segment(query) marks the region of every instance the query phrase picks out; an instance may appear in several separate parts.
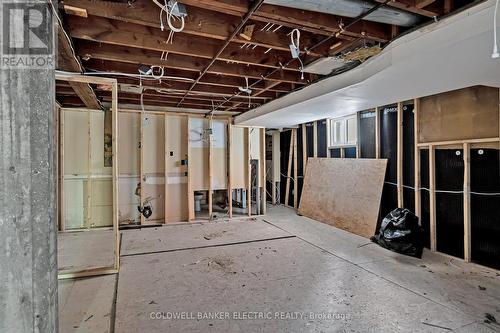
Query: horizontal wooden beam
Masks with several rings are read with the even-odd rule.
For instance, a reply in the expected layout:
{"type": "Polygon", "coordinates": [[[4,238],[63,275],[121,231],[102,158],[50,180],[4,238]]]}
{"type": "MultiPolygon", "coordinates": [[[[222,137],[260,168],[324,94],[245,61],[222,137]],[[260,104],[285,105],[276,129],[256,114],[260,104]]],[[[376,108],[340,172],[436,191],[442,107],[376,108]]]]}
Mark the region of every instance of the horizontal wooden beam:
{"type": "MultiPolygon", "coordinates": [[[[293,8],[264,4],[257,13],[252,16],[253,20],[266,23],[270,22],[290,28],[298,28],[302,31],[306,31],[315,34],[328,36],[340,31],[339,23],[349,24],[353,19],[329,14],[310,11],[298,10],[293,8]]],[[[183,0],[183,3],[194,6],[237,16],[242,16],[247,11],[248,5],[248,1],[244,0],[183,0]]],[[[387,42],[389,37],[390,27],[391,26],[373,22],[360,21],[352,26],[349,30],[342,33],[355,37],[362,37],[381,42],[387,42]]]]}
{"type": "MultiPolygon", "coordinates": [[[[167,62],[161,59],[161,52],[133,48],[81,40],[76,40],[76,46],[77,52],[83,60],[90,59],[99,59],[113,61],[119,61],[137,64],[142,64],[160,66],[170,68],[200,72],[210,63],[208,59],[197,58],[197,60],[174,54],[169,55],[167,62]]],[[[218,61],[210,67],[208,73],[250,78],[259,79],[270,71],[266,69],[251,66],[228,66],[227,63],[218,61]]],[[[265,79],[267,80],[302,84],[307,83],[307,80],[302,80],[300,73],[296,73],[288,71],[280,70],[265,79]]]]}
{"type": "MultiPolygon", "coordinates": [[[[138,74],[138,65],[123,62],[92,59],[84,63],[87,70],[103,72],[117,72],[131,74],[138,74]]],[[[237,77],[231,76],[212,74],[205,74],[199,83],[203,84],[228,87],[235,87],[235,88],[246,85],[245,79],[237,77]]],[[[175,69],[165,69],[164,76],[194,79],[196,79],[197,73],[190,71],[175,69]]],[[[287,92],[292,89],[292,85],[289,83],[281,83],[277,81],[273,81],[279,83],[278,85],[270,89],[268,89],[266,83],[262,82],[253,87],[257,90],[266,89],[272,91],[287,92]]],[[[255,80],[250,80],[250,84],[256,81],[255,80]]],[[[167,82],[173,79],[168,79],[167,82]]]]}
{"type": "MultiPolygon", "coordinates": [[[[216,40],[193,36],[182,33],[175,34],[173,43],[167,43],[168,33],[163,32],[159,29],[144,26],[95,16],[84,18],[70,15],[67,19],[69,30],[72,37],[97,42],[162,52],[167,52],[187,56],[208,59],[212,59],[220,47],[220,42],[216,40]]],[[[260,47],[248,47],[241,48],[238,44],[230,43],[218,58],[221,61],[268,68],[280,68],[279,64],[288,61],[291,57],[290,52],[273,50],[266,53],[267,49],[260,47]]],[[[298,68],[290,67],[285,70],[299,71],[298,68]]]]}

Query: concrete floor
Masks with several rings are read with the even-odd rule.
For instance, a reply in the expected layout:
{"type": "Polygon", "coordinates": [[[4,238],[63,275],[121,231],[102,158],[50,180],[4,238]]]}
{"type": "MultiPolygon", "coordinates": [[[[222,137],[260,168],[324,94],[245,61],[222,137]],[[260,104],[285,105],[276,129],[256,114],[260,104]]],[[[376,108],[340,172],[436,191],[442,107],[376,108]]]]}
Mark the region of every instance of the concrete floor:
{"type": "Polygon", "coordinates": [[[267,216],[254,220],[241,219],[237,221],[172,226],[123,232],[121,267],[115,295],[114,276],[78,280],[69,287],[60,285],[61,298],[65,303],[60,320],[65,332],[109,332],[114,325],[115,332],[370,332],[376,331],[393,332],[500,332],[500,324],[485,322],[485,314],[489,313],[500,320],[500,272],[441,255],[425,252],[422,260],[399,255],[372,244],[368,240],[307,218],[298,216],[290,209],[282,207],[269,207],[267,216]],[[75,302],[79,295],[87,295],[95,302],[75,302]],[[116,295],[116,311],[112,305],[116,295]]]}

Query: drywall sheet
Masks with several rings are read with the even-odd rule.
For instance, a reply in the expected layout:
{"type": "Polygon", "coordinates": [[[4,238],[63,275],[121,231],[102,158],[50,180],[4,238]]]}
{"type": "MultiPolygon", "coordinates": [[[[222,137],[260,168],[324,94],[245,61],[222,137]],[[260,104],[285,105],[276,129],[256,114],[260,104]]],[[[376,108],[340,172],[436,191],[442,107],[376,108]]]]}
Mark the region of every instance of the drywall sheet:
{"type": "Polygon", "coordinates": [[[500,193],[500,162],[498,149],[471,149],[470,159],[471,165],[471,206],[471,249],[472,261],[484,265],[500,270],[500,209],[499,205],[500,201],[500,195],[495,195],[492,193],[500,193]],[[482,195],[478,193],[486,193],[482,195]]]}
{"type": "Polygon", "coordinates": [[[209,155],[208,146],[209,142],[208,133],[209,123],[208,119],[198,118],[191,118],[189,121],[189,130],[190,160],[189,160],[191,176],[192,188],[194,191],[199,190],[209,190],[209,172],[208,163],[209,155]]]}
{"type": "Polygon", "coordinates": [[[73,179],[68,179],[64,180],[64,205],[65,229],[77,229],[85,227],[85,223],[88,217],[87,212],[87,199],[88,195],[87,188],[87,183],[86,179],[80,179],[77,178],[73,179]]]}
{"type": "Polygon", "coordinates": [[[365,111],[360,113],[359,122],[359,131],[360,153],[360,158],[376,158],[375,135],[375,123],[376,117],[374,111],[365,111]]]}
{"type": "Polygon", "coordinates": [[[494,88],[482,86],[476,86],[423,98],[421,100],[419,116],[419,142],[429,142],[498,137],[499,129],[499,114],[498,110],[499,100],[499,92],[498,88],[494,88]]]}
{"type": "Polygon", "coordinates": [[[139,197],[135,193],[138,186],[140,182],[140,177],[136,176],[121,176],[118,180],[118,203],[119,201],[118,213],[119,223],[128,223],[135,222],[139,221],[140,217],[137,207],[140,205],[139,197]]]}
{"type": "Polygon", "coordinates": [[[187,197],[188,193],[187,186],[187,165],[181,161],[187,160],[187,147],[188,143],[187,128],[187,116],[167,116],[166,125],[166,156],[165,160],[167,176],[166,193],[165,223],[172,222],[186,221],[188,218],[188,202],[187,197]]]}
{"type": "Polygon", "coordinates": [[[117,143],[118,147],[118,171],[119,175],[139,175],[140,161],[140,114],[135,113],[118,112],[118,131],[120,134],[119,139],[117,143]]]}
{"type": "Polygon", "coordinates": [[[435,154],[436,190],[436,233],[437,251],[461,258],[464,258],[464,232],[463,189],[464,171],[463,150],[459,149],[436,149],[435,154]]]}
{"type": "Polygon", "coordinates": [[[303,215],[345,230],[364,237],[370,237],[375,234],[385,173],[388,160],[382,159],[344,159],[310,158],[306,172],[301,202],[299,208],[299,213],[303,215]]]}
{"type": "Polygon", "coordinates": [[[143,149],[143,173],[149,175],[157,175],[159,174],[164,175],[165,148],[164,144],[165,140],[165,127],[164,129],[165,121],[163,115],[144,114],[142,123],[143,129],[143,141],[142,145],[143,149]]]}
{"type": "Polygon", "coordinates": [[[235,189],[247,188],[247,167],[246,163],[248,150],[246,137],[247,129],[242,127],[232,126],[232,135],[231,150],[230,154],[231,172],[231,187],[235,189]]]}
{"type": "Polygon", "coordinates": [[[212,165],[212,186],[213,190],[219,190],[227,188],[227,122],[219,120],[212,120],[212,129],[213,133],[212,138],[212,147],[211,151],[212,165]]]}
{"type": "Polygon", "coordinates": [[[113,196],[112,179],[93,179],[90,186],[91,187],[90,226],[91,228],[99,227],[112,226],[113,206],[113,196]]]}
{"type": "Polygon", "coordinates": [[[89,170],[89,117],[89,113],[86,111],[73,111],[63,110],[64,124],[64,175],[87,175],[89,170]]]}

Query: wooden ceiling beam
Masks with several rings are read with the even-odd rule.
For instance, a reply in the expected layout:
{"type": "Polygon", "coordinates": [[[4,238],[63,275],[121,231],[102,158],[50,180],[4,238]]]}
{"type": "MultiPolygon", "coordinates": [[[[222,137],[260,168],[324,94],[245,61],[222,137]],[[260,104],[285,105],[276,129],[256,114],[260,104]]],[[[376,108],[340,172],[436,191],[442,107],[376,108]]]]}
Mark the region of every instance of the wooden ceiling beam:
{"type": "MultiPolygon", "coordinates": [[[[282,25],[291,28],[295,28],[315,34],[326,35],[328,36],[340,31],[339,24],[342,22],[347,25],[352,19],[335,15],[310,11],[298,10],[293,8],[264,4],[252,17],[253,20],[263,22],[271,22],[278,25],[282,25]]],[[[248,5],[248,0],[183,0],[184,4],[208,9],[214,11],[238,16],[242,16],[247,11],[248,5]]],[[[388,25],[374,22],[363,21],[355,24],[349,31],[355,37],[362,37],[382,42],[387,42],[389,36],[388,25]]]]}
{"type": "MultiPolygon", "coordinates": [[[[173,43],[165,43],[169,33],[163,32],[159,29],[93,16],[86,18],[75,16],[68,16],[67,21],[71,36],[75,38],[110,44],[170,53],[208,59],[212,59],[220,47],[221,42],[217,40],[191,36],[181,33],[175,34],[173,43]]],[[[230,43],[218,58],[221,61],[234,62],[240,64],[271,68],[278,68],[280,63],[284,63],[291,57],[290,52],[272,50],[266,54],[266,49],[259,47],[241,48],[238,44],[230,43]]],[[[291,71],[299,71],[295,68],[290,68],[291,71]]]]}
{"type": "MultiPolygon", "coordinates": [[[[138,65],[129,63],[113,61],[99,60],[93,59],[86,62],[86,68],[91,71],[108,72],[115,72],[131,74],[138,74],[138,65]]],[[[224,75],[206,74],[199,83],[203,84],[237,88],[246,84],[245,79],[224,75]]],[[[167,76],[183,78],[196,79],[196,73],[189,71],[174,69],[166,69],[164,74],[167,76]]],[[[282,83],[277,87],[270,89],[270,91],[287,92],[291,90],[291,83],[282,83]]],[[[253,88],[259,90],[263,89],[267,87],[265,82],[261,82],[253,88]]],[[[166,82],[173,81],[177,81],[172,79],[165,79],[166,82]]],[[[139,82],[138,77],[136,82],[139,82]]],[[[250,84],[253,82],[250,79],[250,84]]]]}
{"type": "MultiPolygon", "coordinates": [[[[351,19],[325,14],[328,18],[324,20],[331,29],[313,29],[309,32],[301,20],[298,24],[296,19],[301,18],[300,11],[294,10],[300,13],[286,22],[281,22],[284,27],[276,31],[260,31],[267,22],[272,21],[277,24],[276,20],[262,18],[254,30],[251,41],[237,36],[232,41],[239,44],[251,43],[259,46],[289,52],[289,30],[297,27],[302,29],[301,40],[302,46],[317,44],[319,36],[315,36],[319,31],[321,35],[330,34],[338,31],[338,21],[346,22],[351,19]]],[[[129,5],[125,3],[95,0],[65,0],[65,4],[85,9],[88,14],[156,28],[160,28],[159,17],[159,7],[149,0],[138,0],[129,5]]],[[[225,40],[230,35],[232,28],[239,23],[238,17],[242,17],[248,7],[238,6],[238,12],[227,12],[219,6],[215,6],[211,9],[195,1],[193,6],[187,6],[188,15],[185,22],[185,27],[182,33],[207,38],[225,40]]],[[[366,32],[366,38],[381,42],[386,42],[390,36],[386,27],[382,24],[368,22],[364,24],[359,24],[353,27],[353,37],[360,37],[362,32],[366,32]]],[[[314,57],[328,52],[328,44],[310,53],[314,57]]],[[[317,22],[314,18],[312,22],[317,22]]]]}
{"type": "MultiPolygon", "coordinates": [[[[76,57],[70,40],[57,21],[58,54],[57,61],[58,59],[57,69],[67,71],[81,73],[82,69],[81,65],[76,57]]],[[[92,88],[87,83],[71,82],[69,84],[81,100],[88,108],[95,109],[101,109],[101,106],[92,88]]]]}
{"type": "MultiPolygon", "coordinates": [[[[161,52],[152,51],[94,42],[80,40],[76,42],[77,52],[84,61],[87,59],[99,59],[113,61],[119,61],[137,64],[142,64],[160,66],[167,68],[171,68],[199,72],[203,70],[204,66],[208,65],[209,61],[205,59],[192,60],[185,57],[173,54],[169,55],[167,61],[161,60],[161,52]]],[[[217,62],[209,68],[208,73],[213,74],[259,79],[263,76],[267,74],[267,71],[253,66],[228,66],[223,62],[217,62]]],[[[299,73],[281,70],[267,78],[267,80],[303,84],[307,83],[307,80],[302,80],[299,73]]]]}

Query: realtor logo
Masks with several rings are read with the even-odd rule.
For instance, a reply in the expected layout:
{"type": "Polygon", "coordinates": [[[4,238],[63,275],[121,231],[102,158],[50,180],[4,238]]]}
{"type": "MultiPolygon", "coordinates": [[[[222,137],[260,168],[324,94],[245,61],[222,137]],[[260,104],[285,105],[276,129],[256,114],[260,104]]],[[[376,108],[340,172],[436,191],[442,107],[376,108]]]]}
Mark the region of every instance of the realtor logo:
{"type": "Polygon", "coordinates": [[[51,8],[48,3],[17,2],[15,3],[3,3],[1,8],[3,25],[2,44],[2,51],[1,68],[9,67],[26,68],[32,67],[41,68],[53,67],[54,52],[52,15],[51,8]]]}
{"type": "Polygon", "coordinates": [[[52,22],[50,8],[47,4],[21,3],[3,3],[3,50],[4,54],[43,54],[47,55],[52,53],[52,22]]]}

